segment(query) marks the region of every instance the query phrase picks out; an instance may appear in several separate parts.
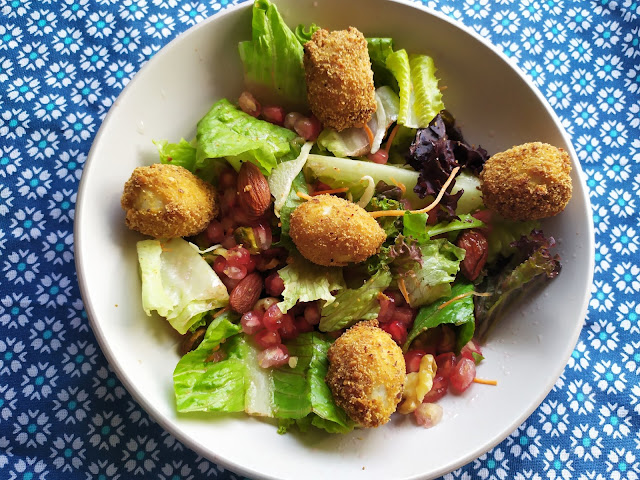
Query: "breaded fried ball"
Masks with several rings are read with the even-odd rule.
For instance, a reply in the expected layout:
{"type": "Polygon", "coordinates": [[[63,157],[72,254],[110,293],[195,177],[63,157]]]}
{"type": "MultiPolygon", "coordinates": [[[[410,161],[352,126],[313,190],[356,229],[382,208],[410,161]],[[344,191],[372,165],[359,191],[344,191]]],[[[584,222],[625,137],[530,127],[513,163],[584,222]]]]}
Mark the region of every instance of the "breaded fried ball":
{"type": "Polygon", "coordinates": [[[336,404],[343,408],[352,420],[364,428],[378,427],[388,422],[392,413],[394,413],[402,397],[406,370],[404,357],[401,349],[388,333],[379,328],[377,320],[359,322],[344,333],[330,346],[328,353],[329,367],[326,377],[326,381],[331,390],[336,404]]]}
{"type": "Polygon", "coordinates": [[[125,224],[131,229],[158,238],[169,238],[195,235],[205,229],[218,212],[215,189],[212,185],[202,180],[183,167],[169,164],[154,164],[154,165],[136,168],[125,184],[120,204],[126,212],[125,224]]]}
{"type": "Polygon", "coordinates": [[[490,209],[511,220],[534,220],[553,216],[563,211],[572,196],[571,165],[568,153],[562,149],[545,143],[535,142],[512,147],[506,151],[493,155],[485,164],[480,177],[482,183],[481,187],[484,203],[490,209]]]}
{"type": "Polygon", "coordinates": [[[323,29],[317,30],[304,46],[304,65],[308,100],[313,113],[325,127],[329,127],[339,131],[355,126],[360,127],[367,123],[376,110],[375,91],[373,76],[366,39],[360,31],[350,26],[347,30],[329,32],[323,29]]]}
{"type": "Polygon", "coordinates": [[[310,261],[319,265],[330,266],[344,266],[350,263],[358,263],[377,253],[380,247],[386,238],[386,234],[377,222],[362,208],[354,203],[335,196],[326,194],[316,196],[296,208],[290,216],[290,235],[301,254],[310,261]]]}

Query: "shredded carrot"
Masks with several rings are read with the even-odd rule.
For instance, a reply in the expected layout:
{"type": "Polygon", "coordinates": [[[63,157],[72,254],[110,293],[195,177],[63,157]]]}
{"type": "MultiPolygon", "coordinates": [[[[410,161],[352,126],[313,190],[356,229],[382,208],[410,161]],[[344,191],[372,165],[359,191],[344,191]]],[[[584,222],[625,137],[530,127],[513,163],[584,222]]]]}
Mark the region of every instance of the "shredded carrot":
{"type": "MultiPolygon", "coordinates": [[[[439,204],[446,190],[450,184],[453,180],[455,176],[460,169],[460,167],[455,167],[452,171],[449,177],[438,194],[436,198],[431,204],[427,206],[422,209],[408,211],[411,213],[427,213],[439,204]]],[[[374,211],[368,213],[374,218],[386,216],[404,216],[408,210],[383,210],[379,211],[374,211]]]]}
{"type": "Polygon", "coordinates": [[[350,189],[347,187],[340,187],[342,188],[338,188],[326,190],[320,190],[312,193],[311,196],[315,196],[325,194],[345,193],[350,189]]]}
{"type": "Polygon", "coordinates": [[[403,296],[407,304],[410,305],[410,301],[409,296],[404,279],[403,278],[399,278],[397,282],[401,293],[403,296]]]}
{"type": "Polygon", "coordinates": [[[385,152],[388,154],[392,143],[395,136],[398,130],[400,124],[396,124],[390,133],[387,141],[384,148],[385,152]]]}
{"type": "Polygon", "coordinates": [[[372,144],[373,146],[374,139],[374,135],[370,128],[367,124],[364,124],[363,128],[368,138],[370,147],[372,144]]]}
{"type": "Polygon", "coordinates": [[[489,296],[492,294],[488,293],[479,293],[474,291],[470,291],[452,298],[446,302],[445,302],[438,307],[438,310],[442,309],[454,302],[463,298],[470,296],[489,296]]]}
{"type": "Polygon", "coordinates": [[[297,196],[302,199],[307,200],[311,200],[312,198],[312,197],[302,192],[296,192],[297,196]]]}
{"type": "Polygon", "coordinates": [[[397,181],[392,177],[390,177],[390,179],[394,185],[398,187],[402,191],[402,195],[404,195],[406,192],[406,186],[402,183],[397,181]]]}
{"type": "Polygon", "coordinates": [[[226,312],[231,308],[228,306],[226,306],[214,314],[213,317],[214,319],[226,312]]]}
{"type": "Polygon", "coordinates": [[[448,86],[444,85],[442,86],[440,86],[439,89],[441,92],[446,90],[447,88],[448,90],[448,86]]]}
{"type": "Polygon", "coordinates": [[[497,386],[497,380],[493,380],[478,378],[477,377],[473,379],[473,382],[480,384],[487,385],[497,386]]]}

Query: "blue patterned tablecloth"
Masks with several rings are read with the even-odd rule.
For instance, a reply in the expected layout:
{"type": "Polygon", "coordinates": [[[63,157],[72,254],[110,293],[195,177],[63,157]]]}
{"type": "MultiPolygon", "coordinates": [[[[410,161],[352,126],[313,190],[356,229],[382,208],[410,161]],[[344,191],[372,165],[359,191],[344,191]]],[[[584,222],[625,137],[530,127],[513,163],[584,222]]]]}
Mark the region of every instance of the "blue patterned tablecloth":
{"type": "MultiPolygon", "coordinates": [[[[124,389],[98,348],[81,301],[75,270],[72,235],[77,187],[91,142],[114,99],[143,64],[179,33],[228,6],[229,1],[125,0],[0,0],[0,479],[161,479],[238,478],[189,450],[148,417],[124,389]]],[[[575,0],[449,0],[424,2],[472,28],[495,44],[529,76],[553,106],[571,136],[588,181],[596,231],[596,266],[589,312],[581,337],[560,380],[533,415],[497,447],[444,479],[523,479],[636,480],[640,475],[640,282],[638,197],[640,188],[640,3],[636,0],[599,1],[575,0]]]]}

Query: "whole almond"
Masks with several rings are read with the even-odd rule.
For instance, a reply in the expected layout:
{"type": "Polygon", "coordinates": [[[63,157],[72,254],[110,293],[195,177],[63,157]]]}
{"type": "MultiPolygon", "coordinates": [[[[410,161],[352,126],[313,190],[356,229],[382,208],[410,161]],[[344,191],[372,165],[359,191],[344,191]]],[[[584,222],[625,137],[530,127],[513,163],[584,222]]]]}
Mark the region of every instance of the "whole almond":
{"type": "Polygon", "coordinates": [[[262,291],[263,285],[263,280],[261,275],[255,272],[249,274],[237,284],[230,294],[229,303],[231,309],[239,313],[245,313],[250,311],[258,300],[262,291]]]}
{"type": "Polygon", "coordinates": [[[254,216],[260,216],[267,210],[271,203],[271,195],[267,179],[262,173],[257,166],[250,162],[244,162],[238,174],[237,185],[237,189],[240,202],[246,209],[248,213],[254,216]]]}

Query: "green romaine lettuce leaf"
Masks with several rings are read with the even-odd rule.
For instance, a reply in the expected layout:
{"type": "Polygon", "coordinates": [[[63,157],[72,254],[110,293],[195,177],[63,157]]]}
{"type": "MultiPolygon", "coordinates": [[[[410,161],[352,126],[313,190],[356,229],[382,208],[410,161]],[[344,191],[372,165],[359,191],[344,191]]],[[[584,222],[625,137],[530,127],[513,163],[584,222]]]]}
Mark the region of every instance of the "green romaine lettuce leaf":
{"type": "Polygon", "coordinates": [[[387,57],[393,53],[393,40],[390,38],[367,38],[368,50],[374,75],[374,82],[376,87],[385,86],[392,88],[394,92],[398,93],[399,89],[397,80],[386,65],[387,57]]]}
{"type": "Polygon", "coordinates": [[[305,43],[310,40],[314,33],[321,28],[314,23],[310,24],[312,25],[307,26],[300,24],[295,28],[294,33],[300,44],[304,46],[305,43]]]}
{"type": "Polygon", "coordinates": [[[378,298],[378,294],[385,290],[390,284],[392,280],[392,276],[388,269],[381,269],[360,287],[356,289],[345,289],[338,293],[332,303],[324,305],[321,311],[321,318],[319,326],[320,330],[325,332],[334,331],[349,327],[360,320],[370,320],[377,317],[380,309],[378,298]]]}
{"type": "Polygon", "coordinates": [[[215,412],[239,412],[245,410],[245,378],[247,374],[247,368],[243,359],[247,354],[248,346],[242,337],[237,335],[241,330],[240,325],[231,323],[229,314],[223,314],[212,322],[206,332],[203,340],[196,350],[189,352],[180,359],[173,373],[174,389],[178,412],[206,411],[215,412]],[[221,348],[227,356],[226,360],[218,362],[211,362],[206,359],[215,348],[221,348]]]}
{"type": "Polygon", "coordinates": [[[296,194],[299,192],[305,194],[309,193],[305,177],[301,171],[294,179],[286,199],[280,210],[281,234],[281,239],[279,244],[283,244],[287,242],[287,240],[292,243],[288,246],[292,246],[293,244],[288,235],[290,224],[290,217],[294,210],[305,201],[296,194]]]}
{"type": "Polygon", "coordinates": [[[421,308],[417,315],[412,328],[403,347],[404,352],[408,350],[411,344],[416,337],[425,331],[443,324],[448,324],[458,327],[457,332],[456,350],[459,351],[473,336],[475,323],[474,322],[474,305],[473,296],[470,295],[456,300],[441,308],[442,305],[456,297],[473,291],[473,284],[468,283],[458,283],[453,286],[448,297],[421,308]]]}
{"type": "Polygon", "coordinates": [[[293,262],[277,271],[284,283],[283,301],[277,304],[280,310],[285,313],[298,302],[308,302],[318,300],[325,300],[328,305],[336,299],[331,292],[344,288],[344,280],[342,274],[342,269],[317,265],[312,263],[297,254],[293,262]]]}
{"type": "Polygon", "coordinates": [[[173,327],[181,334],[186,333],[192,325],[200,319],[202,313],[227,305],[229,297],[226,288],[209,265],[189,243],[179,237],[168,241],[152,240],[145,240],[137,242],[137,248],[142,284],[142,307],[149,316],[154,309],[160,315],[166,318],[173,327]]]}
{"type": "Polygon", "coordinates": [[[240,325],[232,322],[233,317],[228,314],[223,314],[211,323],[202,342],[197,348],[180,359],[173,375],[177,407],[179,412],[237,412],[244,411],[249,414],[281,419],[280,433],[294,420],[304,426],[314,425],[331,433],[345,433],[354,429],[354,424],[342,409],[335,404],[330,391],[324,380],[328,366],[327,353],[331,342],[318,332],[304,333],[287,344],[290,355],[298,360],[294,369],[286,365],[276,369],[262,369],[257,362],[257,349],[245,340],[243,335],[237,335],[241,330],[240,325]],[[215,348],[224,353],[225,358],[217,362],[207,361],[215,348]]]}
{"type": "Polygon", "coordinates": [[[153,142],[156,147],[157,147],[161,163],[181,166],[191,171],[194,171],[196,160],[196,147],[191,143],[182,138],[179,143],[170,143],[166,140],[153,142]]]}
{"type": "Polygon", "coordinates": [[[250,161],[257,165],[267,175],[277,164],[278,160],[293,155],[297,156],[298,150],[294,148],[291,142],[298,135],[290,130],[253,117],[241,111],[225,99],[221,99],[213,105],[209,112],[197,124],[197,147],[195,168],[206,168],[211,160],[224,157],[237,171],[243,161],[250,161]]]}
{"type": "Polygon", "coordinates": [[[433,60],[425,55],[408,55],[405,49],[401,49],[388,55],[386,59],[386,66],[394,75],[399,85],[400,107],[398,123],[411,128],[426,128],[431,121],[444,107],[442,100],[442,95],[438,87],[438,81],[435,75],[436,70],[433,60]]]}
{"type": "Polygon", "coordinates": [[[303,64],[303,48],[301,42],[285,23],[274,4],[266,0],[255,0],[253,7],[252,26],[252,40],[241,42],[239,46],[239,52],[244,68],[244,78],[246,87],[263,103],[283,106],[289,111],[305,111],[307,106],[306,85],[303,64]]]}

